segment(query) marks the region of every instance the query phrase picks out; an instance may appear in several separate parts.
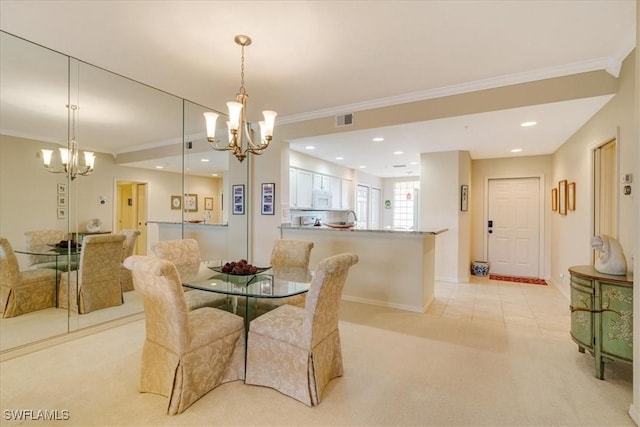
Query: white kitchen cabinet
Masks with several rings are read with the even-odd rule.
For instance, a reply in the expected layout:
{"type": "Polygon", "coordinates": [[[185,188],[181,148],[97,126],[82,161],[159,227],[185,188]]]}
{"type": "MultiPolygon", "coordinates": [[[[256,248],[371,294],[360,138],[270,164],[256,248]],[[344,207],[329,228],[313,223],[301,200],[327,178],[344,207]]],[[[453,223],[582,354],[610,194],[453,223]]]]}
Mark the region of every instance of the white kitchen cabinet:
{"type": "Polygon", "coordinates": [[[295,207],[301,209],[308,208],[312,208],[313,194],[313,174],[310,172],[298,169],[295,169],[296,173],[296,190],[295,188],[296,203],[295,207]]]}
{"type": "Polygon", "coordinates": [[[313,190],[330,191],[331,191],[331,180],[333,177],[328,176],[320,174],[314,174],[313,181],[313,190]]]}
{"type": "Polygon", "coordinates": [[[341,209],[345,209],[352,210],[354,205],[353,200],[353,195],[352,180],[341,179],[341,209]]]}
{"type": "Polygon", "coordinates": [[[341,197],[342,192],[341,179],[336,177],[329,177],[329,189],[332,194],[332,198],[331,209],[342,209],[342,195],[341,197]]]}
{"type": "Polygon", "coordinates": [[[289,205],[293,208],[297,207],[297,170],[294,168],[289,168],[289,205]]]}

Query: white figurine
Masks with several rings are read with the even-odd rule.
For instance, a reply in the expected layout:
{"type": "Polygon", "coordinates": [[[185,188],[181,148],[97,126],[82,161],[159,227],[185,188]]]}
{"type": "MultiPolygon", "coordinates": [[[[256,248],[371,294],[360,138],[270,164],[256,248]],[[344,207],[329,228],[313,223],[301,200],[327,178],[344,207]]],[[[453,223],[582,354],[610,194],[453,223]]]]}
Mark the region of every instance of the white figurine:
{"type": "Polygon", "coordinates": [[[627,271],[626,259],[621,246],[617,240],[607,235],[596,235],[591,238],[591,246],[593,248],[601,253],[594,266],[597,271],[605,274],[618,275],[625,275],[627,271]]]}

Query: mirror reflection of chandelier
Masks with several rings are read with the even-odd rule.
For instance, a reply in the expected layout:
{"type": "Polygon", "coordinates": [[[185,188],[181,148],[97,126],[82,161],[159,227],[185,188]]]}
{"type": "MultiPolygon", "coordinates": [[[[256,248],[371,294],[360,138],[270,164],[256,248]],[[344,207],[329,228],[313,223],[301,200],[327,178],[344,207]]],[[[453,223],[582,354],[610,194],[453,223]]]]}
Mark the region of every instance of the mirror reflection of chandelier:
{"type": "Polygon", "coordinates": [[[77,105],[67,105],[72,111],[72,137],[67,148],[59,148],[60,156],[61,168],[57,168],[51,164],[54,150],[42,149],[44,167],[51,173],[65,173],[73,181],[77,175],[87,176],[91,174],[94,169],[95,156],[93,152],[84,151],[84,165],[79,164],[79,156],[78,145],[76,135],[75,115],[78,108],[77,105]]]}
{"type": "Polygon", "coordinates": [[[236,101],[227,102],[229,113],[228,129],[229,141],[226,146],[220,146],[220,141],[215,141],[216,122],[219,114],[212,112],[208,112],[204,113],[207,131],[207,139],[214,150],[223,151],[230,150],[237,158],[241,162],[245,159],[248,153],[259,155],[267,148],[272,138],[275,119],[277,112],[268,110],[263,111],[264,121],[259,121],[260,133],[260,142],[256,145],[251,138],[252,131],[249,124],[246,119],[246,106],[248,95],[244,86],[244,48],[252,43],[251,38],[245,35],[237,35],[234,39],[236,43],[241,46],[241,85],[239,91],[236,96],[236,101]]]}

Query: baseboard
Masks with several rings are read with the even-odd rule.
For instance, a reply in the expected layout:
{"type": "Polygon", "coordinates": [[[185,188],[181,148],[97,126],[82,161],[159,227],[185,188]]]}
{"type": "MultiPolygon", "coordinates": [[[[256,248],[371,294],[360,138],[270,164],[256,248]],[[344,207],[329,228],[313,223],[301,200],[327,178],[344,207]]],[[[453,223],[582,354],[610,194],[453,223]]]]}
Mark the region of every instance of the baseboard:
{"type": "Polygon", "coordinates": [[[7,350],[0,353],[0,363],[9,360],[48,348],[57,345],[90,335],[129,323],[144,319],[144,313],[143,312],[127,316],[111,321],[84,328],[77,331],[67,333],[46,339],[7,350]]]}
{"type": "Polygon", "coordinates": [[[346,301],[356,302],[366,304],[388,308],[390,308],[408,311],[422,313],[426,312],[427,308],[431,303],[433,299],[430,301],[423,307],[399,304],[387,302],[383,302],[378,300],[367,299],[358,297],[354,297],[346,295],[342,295],[342,299],[346,301]]]}
{"type": "Polygon", "coordinates": [[[462,278],[449,277],[441,276],[437,276],[433,279],[435,279],[435,281],[453,283],[467,283],[469,280],[469,276],[466,277],[466,279],[462,278]]]}
{"type": "Polygon", "coordinates": [[[548,282],[546,283],[548,283],[556,288],[565,298],[568,302],[570,299],[570,295],[569,295],[564,291],[562,287],[558,285],[558,284],[555,280],[551,278],[544,279],[548,282]]]}
{"type": "Polygon", "coordinates": [[[631,418],[636,425],[639,426],[640,426],[640,415],[636,409],[633,404],[631,404],[628,413],[631,418]]]}

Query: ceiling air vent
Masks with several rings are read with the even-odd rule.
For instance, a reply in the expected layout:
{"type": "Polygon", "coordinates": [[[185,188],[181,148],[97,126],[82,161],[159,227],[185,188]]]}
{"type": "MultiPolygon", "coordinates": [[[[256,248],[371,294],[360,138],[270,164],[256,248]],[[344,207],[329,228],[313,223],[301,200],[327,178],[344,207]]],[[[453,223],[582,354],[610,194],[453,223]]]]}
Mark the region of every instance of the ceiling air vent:
{"type": "Polygon", "coordinates": [[[349,114],[339,115],[335,116],[336,123],[336,127],[348,126],[353,124],[353,113],[347,113],[349,114]]]}

